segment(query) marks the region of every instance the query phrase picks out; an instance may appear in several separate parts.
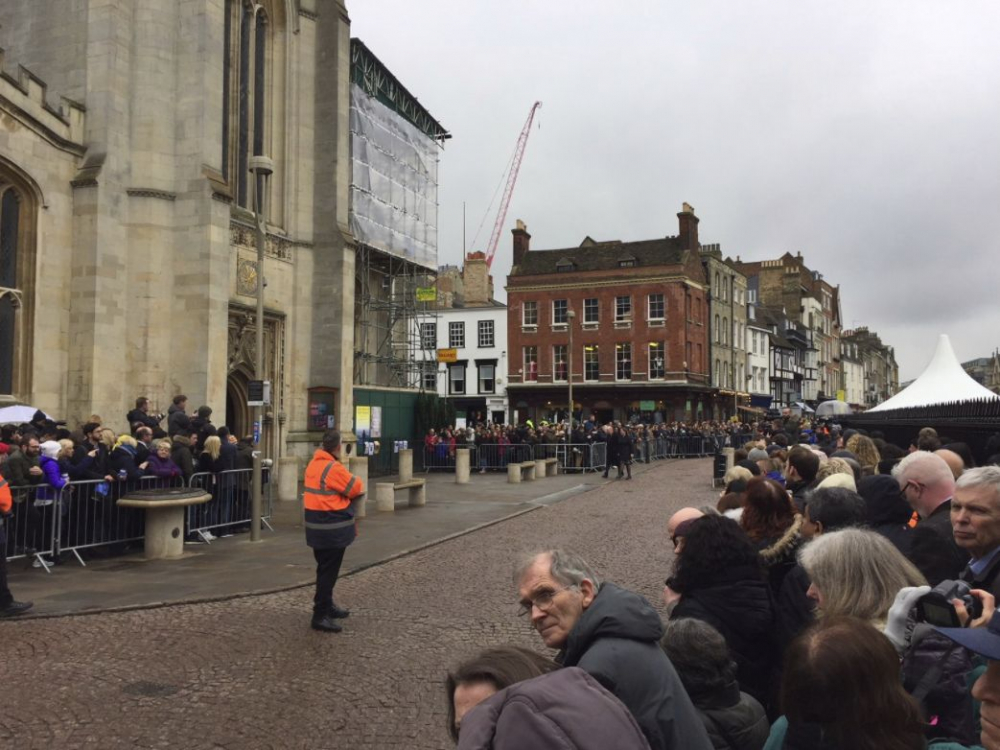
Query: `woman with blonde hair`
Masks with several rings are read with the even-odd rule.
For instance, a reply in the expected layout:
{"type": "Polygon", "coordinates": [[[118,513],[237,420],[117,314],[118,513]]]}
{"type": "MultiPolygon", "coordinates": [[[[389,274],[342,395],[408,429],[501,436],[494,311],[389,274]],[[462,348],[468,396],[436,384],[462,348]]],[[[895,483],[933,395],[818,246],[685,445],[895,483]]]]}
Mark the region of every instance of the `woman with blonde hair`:
{"type": "Polygon", "coordinates": [[[847,440],[846,449],[854,454],[862,468],[863,476],[872,476],[878,473],[878,465],[881,459],[880,453],[874,443],[871,439],[860,434],[854,434],[847,440]]]}
{"type": "Polygon", "coordinates": [[[799,553],[799,562],[805,570],[811,582],[807,595],[817,602],[817,614],[821,617],[848,615],[862,619],[884,629],[889,611],[900,588],[928,585],[926,579],[914,565],[885,537],[871,530],[851,528],[823,534],[807,545],[799,553]]]}

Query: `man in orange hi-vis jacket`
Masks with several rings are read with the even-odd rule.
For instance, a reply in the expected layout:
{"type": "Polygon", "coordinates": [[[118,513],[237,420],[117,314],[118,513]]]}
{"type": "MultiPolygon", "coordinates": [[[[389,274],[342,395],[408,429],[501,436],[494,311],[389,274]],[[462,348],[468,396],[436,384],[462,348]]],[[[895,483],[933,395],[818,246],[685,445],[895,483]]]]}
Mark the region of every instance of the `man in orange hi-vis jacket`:
{"type": "Polygon", "coordinates": [[[6,553],[4,518],[10,513],[12,506],[12,494],[7,480],[0,476],[0,617],[7,617],[21,614],[32,607],[32,603],[15,601],[8,587],[7,580],[6,553]]]}
{"type": "Polygon", "coordinates": [[[324,433],[321,448],[316,451],[306,470],[304,484],[304,520],[307,544],[312,548],[317,565],[312,628],[328,632],[340,632],[342,627],[336,620],[348,617],[349,611],[338,607],[333,601],[333,590],[338,577],[346,548],[355,540],[356,532],[352,501],[361,497],[366,492],[363,482],[351,473],[339,460],[341,444],[339,431],[329,430],[324,433]]]}

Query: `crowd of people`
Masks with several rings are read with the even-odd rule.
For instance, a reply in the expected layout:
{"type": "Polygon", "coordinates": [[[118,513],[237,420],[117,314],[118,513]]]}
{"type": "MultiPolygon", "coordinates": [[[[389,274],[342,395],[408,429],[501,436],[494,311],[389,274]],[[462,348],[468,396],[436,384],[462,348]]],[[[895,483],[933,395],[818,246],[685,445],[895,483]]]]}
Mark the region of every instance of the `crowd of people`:
{"type": "MultiPolygon", "coordinates": [[[[551,548],[528,556],[516,568],[513,584],[522,611],[554,658],[517,646],[490,648],[457,665],[447,674],[448,729],[459,748],[531,750],[556,747],[751,750],[868,748],[875,750],[1000,748],[1000,614],[994,607],[1000,588],[1000,467],[995,456],[977,467],[971,449],[925,428],[905,447],[888,444],[882,435],[805,422],[788,413],[775,423],[723,428],[736,459],[715,505],[683,508],[665,521],[665,539],[675,552],[660,611],[639,595],[605,580],[579,553],[551,548]]],[[[608,441],[623,428],[611,424],[600,428],[608,441]]]]}
{"type": "MultiPolygon", "coordinates": [[[[63,546],[84,545],[93,538],[116,538],[122,536],[122,523],[142,523],[142,513],[121,514],[113,506],[113,498],[142,487],[186,485],[196,473],[217,473],[253,467],[253,437],[236,438],[227,427],[212,424],[212,408],[202,405],[192,414],[187,413],[187,397],[180,395],[174,398],[167,415],[150,413],[149,399],[140,396],[126,416],[131,431],[118,434],[96,414],[74,431],[38,411],[28,423],[0,425],[0,475],[11,495],[11,506],[7,512],[6,527],[20,529],[17,541],[23,548],[16,551],[30,555],[36,550],[45,550],[55,519],[54,505],[65,487],[77,482],[74,500],[87,511],[73,513],[69,507],[60,508],[64,518],[61,530],[63,546]]],[[[217,482],[212,486],[213,500],[205,506],[206,521],[220,521],[232,515],[232,505],[247,493],[229,492],[217,482]]],[[[56,557],[36,554],[33,561],[36,567],[59,563],[56,557]]],[[[111,545],[100,553],[123,552],[127,545],[111,545]]],[[[215,536],[208,529],[199,533],[199,540],[211,541],[215,536]]],[[[226,532],[243,530],[234,525],[226,532]]],[[[0,538],[0,554],[6,551],[0,538]]],[[[6,611],[1,600],[0,613],[6,611]]]]}

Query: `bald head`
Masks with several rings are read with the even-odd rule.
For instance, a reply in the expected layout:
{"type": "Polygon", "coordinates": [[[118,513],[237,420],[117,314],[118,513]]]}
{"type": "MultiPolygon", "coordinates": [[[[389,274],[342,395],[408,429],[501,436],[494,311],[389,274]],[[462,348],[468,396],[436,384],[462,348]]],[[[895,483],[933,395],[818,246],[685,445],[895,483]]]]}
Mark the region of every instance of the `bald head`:
{"type": "Polygon", "coordinates": [[[964,473],[966,467],[962,458],[958,453],[948,449],[939,449],[934,452],[934,455],[941,457],[947,464],[956,480],[964,473]]]}
{"type": "Polygon", "coordinates": [[[673,537],[679,525],[685,521],[694,520],[703,516],[704,514],[701,510],[691,507],[687,507],[681,509],[673,514],[668,521],[667,527],[669,536],[673,537]]]}

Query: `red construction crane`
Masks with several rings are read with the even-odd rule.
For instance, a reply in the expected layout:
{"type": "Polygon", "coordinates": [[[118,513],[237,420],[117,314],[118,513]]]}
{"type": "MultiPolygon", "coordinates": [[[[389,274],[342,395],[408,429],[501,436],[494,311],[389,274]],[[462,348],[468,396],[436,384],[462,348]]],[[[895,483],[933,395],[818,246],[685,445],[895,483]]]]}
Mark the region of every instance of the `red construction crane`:
{"type": "Polygon", "coordinates": [[[506,185],[498,211],[497,219],[487,247],[486,255],[487,267],[491,267],[497,248],[500,235],[506,216],[523,157],[531,126],[537,109],[541,107],[541,102],[534,102],[526,122],[520,134],[512,161],[506,185]]]}

